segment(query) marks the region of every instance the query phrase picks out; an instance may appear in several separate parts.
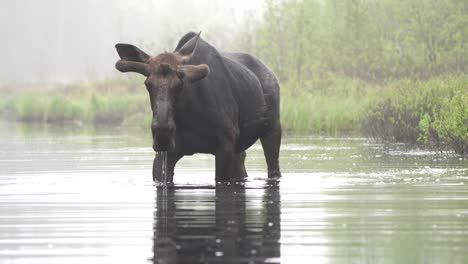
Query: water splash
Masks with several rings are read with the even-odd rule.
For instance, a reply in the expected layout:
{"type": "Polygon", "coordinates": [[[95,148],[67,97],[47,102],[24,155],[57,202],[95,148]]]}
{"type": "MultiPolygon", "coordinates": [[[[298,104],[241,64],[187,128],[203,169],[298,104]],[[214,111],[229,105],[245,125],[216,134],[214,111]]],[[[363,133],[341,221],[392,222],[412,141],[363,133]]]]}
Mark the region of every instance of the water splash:
{"type": "Polygon", "coordinates": [[[162,162],[162,166],[161,170],[162,176],[163,186],[166,186],[167,184],[167,151],[161,151],[160,154],[161,154],[162,162]]]}

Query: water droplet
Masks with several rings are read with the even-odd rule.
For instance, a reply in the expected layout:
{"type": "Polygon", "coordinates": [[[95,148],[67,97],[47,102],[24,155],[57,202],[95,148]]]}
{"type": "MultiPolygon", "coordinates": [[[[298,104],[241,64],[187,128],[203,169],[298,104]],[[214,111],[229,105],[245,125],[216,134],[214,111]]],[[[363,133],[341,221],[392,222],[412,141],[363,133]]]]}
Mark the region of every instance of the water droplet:
{"type": "Polygon", "coordinates": [[[224,255],[225,254],[221,251],[216,251],[215,254],[216,257],[220,257],[224,255]]]}
{"type": "Polygon", "coordinates": [[[218,238],[214,241],[216,241],[216,243],[221,243],[221,239],[218,238]]]}
{"type": "Polygon", "coordinates": [[[167,180],[167,173],[166,169],[167,163],[167,151],[163,151],[161,152],[162,162],[162,174],[163,186],[166,186],[167,180]]]}
{"type": "Polygon", "coordinates": [[[269,222],[268,225],[270,227],[272,227],[274,224],[271,222],[269,222]]]}

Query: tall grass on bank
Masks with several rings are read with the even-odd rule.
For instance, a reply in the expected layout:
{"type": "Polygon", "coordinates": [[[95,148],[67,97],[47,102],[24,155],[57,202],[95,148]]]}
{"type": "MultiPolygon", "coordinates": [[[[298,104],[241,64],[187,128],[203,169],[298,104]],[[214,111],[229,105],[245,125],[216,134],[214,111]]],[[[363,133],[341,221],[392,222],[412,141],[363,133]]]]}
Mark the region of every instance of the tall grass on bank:
{"type": "Polygon", "coordinates": [[[2,111],[7,118],[27,122],[68,123],[104,125],[119,125],[130,122],[138,124],[142,124],[145,116],[149,113],[150,109],[146,92],[142,85],[137,85],[132,82],[126,81],[122,81],[116,82],[111,80],[95,82],[90,84],[75,84],[57,88],[43,89],[39,93],[34,90],[30,90],[16,94],[5,95],[0,101],[0,106],[2,111]]]}
{"type": "MultiPolygon", "coordinates": [[[[284,129],[289,130],[336,135],[341,132],[361,133],[376,138],[392,141],[415,143],[443,148],[450,147],[458,153],[468,154],[468,75],[456,75],[434,78],[426,81],[406,80],[389,81],[384,84],[373,84],[357,79],[343,78],[330,74],[299,84],[293,81],[283,84],[281,88],[281,121],[284,129]]],[[[140,79],[133,80],[108,80],[90,83],[78,83],[52,89],[42,89],[40,93],[33,89],[20,93],[14,93],[0,97],[0,111],[4,115],[19,121],[32,122],[65,123],[149,126],[151,117],[151,113],[148,96],[140,79]]]]}
{"type": "Polygon", "coordinates": [[[117,96],[108,96],[93,94],[76,98],[72,98],[61,95],[27,93],[11,100],[11,104],[9,104],[15,119],[20,121],[33,122],[63,123],[72,122],[100,124],[119,125],[127,118],[132,115],[138,113],[138,105],[145,104],[146,102],[145,98],[133,95],[117,96]]]}
{"type": "Polygon", "coordinates": [[[331,76],[325,79],[309,81],[302,85],[291,83],[282,86],[281,95],[281,120],[283,128],[290,130],[309,131],[331,135],[335,135],[340,132],[359,131],[363,117],[370,105],[380,100],[381,93],[383,92],[381,88],[372,86],[363,81],[355,79],[344,79],[331,76]]]}
{"type": "Polygon", "coordinates": [[[354,79],[331,77],[307,82],[302,85],[291,83],[282,86],[281,113],[282,124],[285,129],[318,132],[332,135],[345,131],[362,132],[368,136],[387,141],[411,143],[434,147],[439,149],[450,148],[460,154],[468,154],[468,74],[443,76],[427,80],[412,80],[408,79],[389,81],[382,85],[372,84],[354,79]]]}

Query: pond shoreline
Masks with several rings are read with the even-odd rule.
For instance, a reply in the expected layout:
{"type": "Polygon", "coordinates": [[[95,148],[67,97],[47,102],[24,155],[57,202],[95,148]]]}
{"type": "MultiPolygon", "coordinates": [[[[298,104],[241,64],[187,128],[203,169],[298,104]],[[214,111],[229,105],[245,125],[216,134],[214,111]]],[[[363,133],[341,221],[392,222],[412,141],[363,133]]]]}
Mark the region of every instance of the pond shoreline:
{"type": "MultiPolygon", "coordinates": [[[[333,76],[324,77],[320,80],[312,80],[305,85],[302,90],[297,89],[297,84],[292,82],[281,85],[281,121],[284,131],[322,134],[332,136],[351,133],[358,134],[389,142],[403,142],[432,149],[452,149],[463,155],[468,155],[468,104],[468,91],[466,87],[468,74],[435,77],[425,81],[411,80],[394,80],[381,85],[370,84],[362,80],[333,76]]],[[[10,91],[0,98],[0,116],[7,120],[31,123],[45,123],[78,126],[138,126],[144,128],[149,128],[152,116],[147,95],[140,78],[133,79],[113,79],[56,86],[49,89],[29,89],[18,92],[10,91]]]]}

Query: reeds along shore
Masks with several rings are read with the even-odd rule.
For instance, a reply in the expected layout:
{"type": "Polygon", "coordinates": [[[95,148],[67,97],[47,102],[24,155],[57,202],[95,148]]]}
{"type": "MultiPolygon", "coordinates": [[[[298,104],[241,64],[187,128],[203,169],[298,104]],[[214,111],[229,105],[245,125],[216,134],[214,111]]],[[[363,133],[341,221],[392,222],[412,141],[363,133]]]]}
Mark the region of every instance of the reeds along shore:
{"type": "MultiPolygon", "coordinates": [[[[464,75],[449,75],[422,81],[405,79],[392,81],[381,84],[373,84],[357,79],[342,78],[330,75],[318,80],[312,80],[299,85],[293,81],[283,84],[281,90],[281,113],[282,125],[285,130],[334,135],[350,132],[390,141],[405,142],[440,148],[451,148],[462,155],[468,152],[468,75],[464,75]]],[[[26,91],[5,93],[0,100],[0,108],[5,118],[17,121],[30,122],[89,125],[150,126],[151,114],[148,96],[141,80],[109,79],[104,81],[81,82],[44,89],[30,89],[26,91]]]]}

